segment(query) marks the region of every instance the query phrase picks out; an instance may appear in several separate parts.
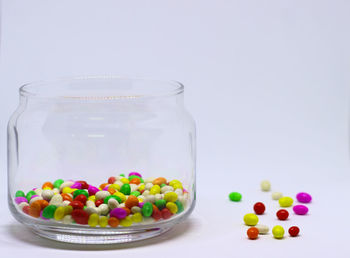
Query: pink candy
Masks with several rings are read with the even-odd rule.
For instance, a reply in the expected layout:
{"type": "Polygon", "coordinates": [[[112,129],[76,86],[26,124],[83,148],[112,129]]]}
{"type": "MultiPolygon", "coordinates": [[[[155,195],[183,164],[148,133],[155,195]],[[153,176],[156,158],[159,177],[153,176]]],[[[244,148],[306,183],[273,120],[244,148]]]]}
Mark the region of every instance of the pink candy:
{"type": "Polygon", "coordinates": [[[305,192],[301,192],[297,194],[296,197],[299,202],[304,203],[310,203],[312,199],[311,195],[305,192]]]}
{"type": "Polygon", "coordinates": [[[308,208],[304,205],[296,205],[293,207],[293,211],[298,215],[304,215],[308,213],[308,208]]]}
{"type": "Polygon", "coordinates": [[[28,200],[24,197],[16,197],[15,200],[16,203],[19,204],[23,202],[29,203],[28,202],[28,200]]]}
{"type": "Polygon", "coordinates": [[[142,178],[141,174],[137,172],[130,172],[129,175],[129,177],[133,175],[137,176],[141,178],[142,178]]]}
{"type": "Polygon", "coordinates": [[[82,189],[82,184],[78,182],[76,182],[69,188],[76,189],[82,189]]]}
{"type": "Polygon", "coordinates": [[[89,185],[88,189],[89,195],[94,195],[100,190],[98,188],[91,185],[89,185]]]}

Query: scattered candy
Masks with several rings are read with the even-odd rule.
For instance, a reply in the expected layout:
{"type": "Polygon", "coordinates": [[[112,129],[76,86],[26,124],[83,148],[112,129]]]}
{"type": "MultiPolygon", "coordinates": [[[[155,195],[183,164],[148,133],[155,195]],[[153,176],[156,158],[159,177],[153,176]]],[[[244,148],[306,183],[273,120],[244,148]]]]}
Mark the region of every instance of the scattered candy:
{"type": "MultiPolygon", "coordinates": [[[[183,187],[182,183],[178,180],[173,180],[169,181],[163,177],[143,179],[140,173],[136,172],[130,172],[128,178],[123,175],[108,177],[107,183],[103,183],[97,187],[89,184],[85,181],[80,180],[76,181],[58,179],[52,183],[46,181],[41,188],[34,188],[26,193],[20,190],[15,193],[14,201],[22,212],[36,218],[49,221],[52,220],[66,224],[70,224],[74,223],[82,225],[87,225],[91,227],[116,227],[120,226],[125,227],[129,227],[136,223],[150,223],[168,219],[184,211],[189,199],[189,193],[183,187]]],[[[235,193],[235,199],[239,201],[241,197],[240,193],[235,193]]]]}
{"type": "Polygon", "coordinates": [[[264,213],[265,211],[265,206],[262,202],[259,202],[255,203],[254,207],[253,207],[256,214],[260,215],[264,213]]]}
{"type": "Polygon", "coordinates": [[[246,214],[243,219],[245,224],[249,226],[253,226],[257,225],[258,221],[259,221],[258,217],[254,214],[252,213],[248,213],[250,214],[246,214]]]}
{"type": "Polygon", "coordinates": [[[261,186],[261,190],[264,191],[270,191],[271,187],[271,185],[269,181],[267,180],[263,180],[260,185],[261,186]]]}
{"type": "Polygon", "coordinates": [[[255,227],[259,230],[259,234],[267,234],[269,231],[269,227],[265,225],[259,224],[258,223],[255,227]]]}
{"type": "Polygon", "coordinates": [[[281,210],[277,211],[276,215],[279,220],[287,220],[289,216],[289,212],[288,211],[284,209],[279,209],[281,210]]]}
{"type": "Polygon", "coordinates": [[[304,205],[296,205],[293,208],[293,212],[294,210],[295,214],[300,215],[304,215],[308,213],[308,208],[304,205]]]}
{"type": "Polygon", "coordinates": [[[293,205],[293,199],[290,197],[283,197],[279,199],[279,203],[281,207],[289,207],[293,205]]]}
{"type": "Polygon", "coordinates": [[[272,230],[272,235],[273,233],[274,238],[278,239],[282,239],[284,235],[284,231],[285,232],[283,227],[278,225],[276,226],[274,226],[272,230]]]}
{"type": "Polygon", "coordinates": [[[247,231],[248,238],[253,240],[258,238],[259,233],[259,229],[255,227],[250,227],[247,231]]]}
{"type": "Polygon", "coordinates": [[[301,192],[297,194],[296,197],[299,202],[304,203],[310,203],[312,199],[311,195],[305,192],[301,192]]]}
{"type": "Polygon", "coordinates": [[[295,237],[299,234],[300,230],[297,226],[294,226],[290,227],[288,231],[291,237],[295,237]]]}
{"type": "Polygon", "coordinates": [[[229,198],[231,201],[238,202],[241,200],[242,196],[240,193],[236,192],[232,192],[229,194],[229,198]]]}
{"type": "Polygon", "coordinates": [[[283,194],[280,192],[273,192],[272,195],[271,194],[273,200],[278,200],[283,197],[283,194]]]}

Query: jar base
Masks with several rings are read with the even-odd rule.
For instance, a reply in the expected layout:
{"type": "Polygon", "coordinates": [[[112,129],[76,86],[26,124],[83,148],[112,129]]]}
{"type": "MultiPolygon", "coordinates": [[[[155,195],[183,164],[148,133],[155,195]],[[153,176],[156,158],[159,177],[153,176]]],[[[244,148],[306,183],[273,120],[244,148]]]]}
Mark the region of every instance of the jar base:
{"type": "Polygon", "coordinates": [[[159,228],[148,230],[124,232],[125,233],[102,235],[97,234],[95,235],[87,235],[77,234],[65,232],[61,232],[50,230],[45,230],[37,228],[32,228],[32,231],[36,234],[42,237],[53,240],[61,242],[79,244],[93,244],[91,245],[100,244],[120,244],[138,241],[143,240],[157,236],[168,231],[172,227],[166,227],[164,228],[159,228]]]}

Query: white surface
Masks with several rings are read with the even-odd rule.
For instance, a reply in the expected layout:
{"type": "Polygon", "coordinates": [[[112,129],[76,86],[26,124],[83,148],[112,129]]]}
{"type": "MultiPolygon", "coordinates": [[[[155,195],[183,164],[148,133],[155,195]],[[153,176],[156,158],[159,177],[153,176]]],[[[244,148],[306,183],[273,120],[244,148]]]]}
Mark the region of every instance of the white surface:
{"type": "Polygon", "coordinates": [[[154,254],[172,257],[202,256],[231,257],[350,257],[348,202],[350,180],[348,158],[348,94],[350,58],[349,15],[350,1],[184,1],[44,1],[34,0],[28,1],[6,0],[2,6],[0,123],[1,167],[3,172],[1,194],[0,250],[4,257],[26,256],[31,257],[45,256],[58,257],[73,255],[88,257],[99,255],[117,255],[121,257],[147,257],[154,254]],[[6,201],[6,121],[17,105],[17,88],[25,82],[66,76],[100,74],[136,75],[178,80],[186,85],[186,105],[196,119],[198,128],[198,201],[195,211],[189,220],[171,232],[152,240],[120,247],[97,248],[67,245],[44,240],[33,235],[15,221],[8,212],[6,201]],[[269,235],[254,241],[246,240],[242,217],[256,201],[265,201],[269,212],[260,219],[270,226],[277,224],[273,215],[277,207],[268,194],[259,191],[259,181],[266,178],[271,180],[273,189],[293,196],[299,191],[309,191],[314,197],[309,216],[292,218],[282,225],[296,224],[300,226],[302,235],[294,239],[275,240],[269,235]],[[230,203],[226,195],[233,190],[241,191],[244,197],[242,203],[230,203]]]}

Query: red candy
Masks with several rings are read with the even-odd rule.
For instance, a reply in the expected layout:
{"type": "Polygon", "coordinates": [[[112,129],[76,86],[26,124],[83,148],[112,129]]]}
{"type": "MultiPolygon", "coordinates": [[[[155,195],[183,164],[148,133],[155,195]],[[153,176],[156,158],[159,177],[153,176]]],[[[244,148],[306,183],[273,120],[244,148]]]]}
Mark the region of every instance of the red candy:
{"type": "Polygon", "coordinates": [[[81,185],[81,189],[88,189],[89,186],[86,181],[76,181],[79,182],[81,185]]]}
{"type": "Polygon", "coordinates": [[[294,226],[290,227],[288,231],[291,237],[295,237],[299,234],[300,230],[297,226],[294,226]]]}
{"type": "Polygon", "coordinates": [[[84,204],[82,205],[85,205],[87,200],[87,197],[83,194],[79,194],[81,195],[76,196],[74,200],[74,201],[78,201],[82,203],[84,204]]]}
{"type": "Polygon", "coordinates": [[[29,210],[30,206],[24,206],[22,209],[22,210],[24,213],[29,215],[29,210]]]}
{"type": "Polygon", "coordinates": [[[116,180],[116,178],[112,176],[112,177],[109,178],[108,181],[109,184],[113,184],[116,180]]]}
{"type": "Polygon", "coordinates": [[[73,210],[80,209],[81,211],[84,207],[84,204],[82,202],[78,201],[72,201],[69,205],[73,207],[73,210]]]}
{"type": "Polygon", "coordinates": [[[96,200],[95,205],[97,207],[98,207],[105,202],[103,201],[105,200],[100,199],[98,200],[96,200]]]}
{"type": "Polygon", "coordinates": [[[260,215],[264,213],[265,209],[265,205],[261,202],[256,202],[258,203],[255,203],[254,207],[253,207],[256,214],[260,215]]]}
{"type": "Polygon", "coordinates": [[[250,227],[247,231],[248,238],[253,240],[258,238],[259,231],[258,228],[254,227],[250,227]]]}
{"type": "Polygon", "coordinates": [[[72,218],[74,219],[76,223],[81,224],[88,224],[89,214],[85,211],[81,209],[75,209],[71,214],[72,218]]]}
{"type": "Polygon", "coordinates": [[[173,215],[170,211],[169,209],[165,208],[161,210],[161,214],[163,219],[168,219],[169,218],[173,215]]]}
{"type": "Polygon", "coordinates": [[[287,220],[288,216],[289,218],[289,213],[288,211],[284,209],[280,209],[276,214],[276,216],[277,216],[279,220],[287,220]]]}

